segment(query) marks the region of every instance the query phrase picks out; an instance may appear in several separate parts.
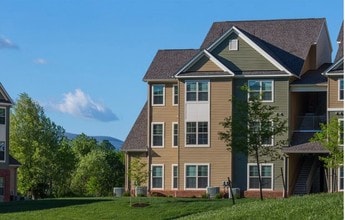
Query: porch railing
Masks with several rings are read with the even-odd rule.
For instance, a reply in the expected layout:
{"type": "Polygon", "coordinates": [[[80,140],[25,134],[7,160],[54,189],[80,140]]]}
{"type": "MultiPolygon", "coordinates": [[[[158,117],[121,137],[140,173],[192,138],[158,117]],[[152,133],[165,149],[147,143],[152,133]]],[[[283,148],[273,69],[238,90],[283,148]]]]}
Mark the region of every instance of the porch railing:
{"type": "Polygon", "coordinates": [[[306,116],[298,116],[297,119],[298,123],[297,130],[307,131],[309,130],[311,131],[320,130],[320,123],[326,123],[326,116],[304,115],[306,116]]]}

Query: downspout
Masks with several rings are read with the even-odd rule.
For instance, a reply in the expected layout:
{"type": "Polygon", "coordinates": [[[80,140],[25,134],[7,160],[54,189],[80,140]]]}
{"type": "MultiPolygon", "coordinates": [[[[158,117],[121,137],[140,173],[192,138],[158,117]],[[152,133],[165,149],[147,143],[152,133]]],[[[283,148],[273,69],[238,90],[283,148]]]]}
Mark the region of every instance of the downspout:
{"type": "Polygon", "coordinates": [[[148,82],[148,94],[147,117],[147,155],[147,160],[148,168],[147,166],[148,172],[147,185],[148,189],[147,189],[150,194],[151,190],[151,165],[152,161],[151,154],[151,125],[150,127],[151,121],[151,86],[148,82]]]}

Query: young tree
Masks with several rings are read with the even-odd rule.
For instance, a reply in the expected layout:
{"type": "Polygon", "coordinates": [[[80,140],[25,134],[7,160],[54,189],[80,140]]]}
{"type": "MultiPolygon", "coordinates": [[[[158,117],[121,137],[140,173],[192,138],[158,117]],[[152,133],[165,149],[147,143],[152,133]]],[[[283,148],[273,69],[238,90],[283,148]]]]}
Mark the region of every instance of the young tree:
{"type": "Polygon", "coordinates": [[[344,142],[343,124],[340,124],[336,117],[332,117],[328,124],[320,124],[321,131],[314,134],[310,141],[313,142],[319,142],[323,147],[329,151],[329,154],[326,156],[319,156],[320,160],[324,162],[325,166],[330,169],[332,173],[332,193],[336,187],[336,179],[334,170],[338,169],[343,163],[344,157],[343,147],[339,146],[344,142]]]}
{"type": "MultiPolygon", "coordinates": [[[[219,138],[226,143],[227,149],[233,152],[241,152],[248,156],[253,156],[255,159],[257,167],[257,172],[259,180],[260,198],[263,201],[262,186],[262,182],[260,166],[261,158],[264,157],[270,157],[273,161],[281,157],[281,149],[285,142],[286,141],[279,141],[275,138],[282,135],[287,131],[286,120],[282,119],[282,116],[278,114],[277,107],[262,103],[258,96],[252,96],[249,101],[245,100],[234,100],[233,103],[234,108],[233,115],[225,118],[220,124],[224,127],[225,131],[219,132],[219,138]],[[273,142],[273,136],[275,140],[273,142]]],[[[249,90],[244,88],[245,92],[249,90]]]]}

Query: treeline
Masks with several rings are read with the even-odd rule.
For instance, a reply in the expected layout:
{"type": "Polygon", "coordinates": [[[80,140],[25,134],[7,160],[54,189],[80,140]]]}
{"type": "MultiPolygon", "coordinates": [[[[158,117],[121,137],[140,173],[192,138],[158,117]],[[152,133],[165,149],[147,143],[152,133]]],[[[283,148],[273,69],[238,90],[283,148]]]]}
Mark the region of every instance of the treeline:
{"type": "Polygon", "coordinates": [[[124,157],[122,152],[117,151],[109,141],[105,141],[98,143],[95,139],[82,134],[72,140],[68,140],[65,136],[65,131],[62,126],[57,125],[46,116],[42,107],[25,93],[19,95],[19,98],[12,109],[10,119],[10,154],[22,164],[18,170],[18,192],[24,196],[32,196],[33,198],[75,196],[106,196],[111,194],[113,186],[122,186],[124,182],[124,157]]]}

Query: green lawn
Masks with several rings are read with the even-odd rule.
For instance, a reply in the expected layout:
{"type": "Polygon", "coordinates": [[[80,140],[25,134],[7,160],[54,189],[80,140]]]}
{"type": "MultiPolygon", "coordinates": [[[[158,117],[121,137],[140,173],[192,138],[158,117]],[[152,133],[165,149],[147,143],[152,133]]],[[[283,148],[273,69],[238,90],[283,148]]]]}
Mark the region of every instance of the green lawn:
{"type": "Polygon", "coordinates": [[[119,198],[81,198],[59,199],[49,199],[34,201],[20,201],[0,204],[0,219],[106,219],[174,219],[182,217],[189,219],[211,219],[215,220],[220,219],[343,219],[343,193],[335,194],[323,194],[300,197],[292,197],[288,199],[267,199],[263,202],[251,199],[238,199],[236,205],[232,207],[232,201],[223,199],[219,200],[195,199],[169,198],[131,198],[127,197],[119,198]],[[147,207],[133,207],[130,206],[139,202],[149,204],[147,207]]]}

